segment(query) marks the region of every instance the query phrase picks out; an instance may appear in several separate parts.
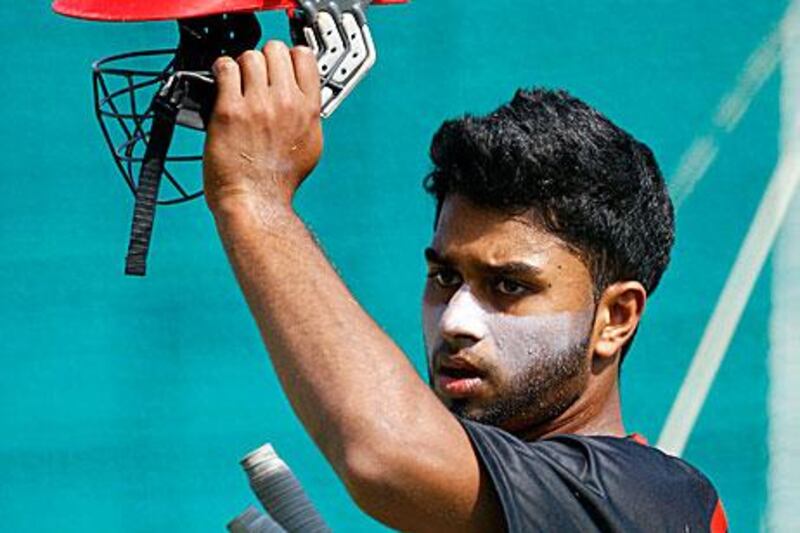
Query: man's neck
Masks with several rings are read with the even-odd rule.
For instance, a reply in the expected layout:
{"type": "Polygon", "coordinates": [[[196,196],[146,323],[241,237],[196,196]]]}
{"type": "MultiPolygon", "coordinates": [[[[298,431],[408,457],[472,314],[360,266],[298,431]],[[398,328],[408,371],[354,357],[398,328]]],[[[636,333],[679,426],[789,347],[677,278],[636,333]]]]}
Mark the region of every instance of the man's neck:
{"type": "Polygon", "coordinates": [[[615,378],[613,385],[607,387],[599,386],[591,387],[563,413],[554,419],[544,424],[538,425],[518,434],[523,440],[534,441],[562,434],[570,434],[623,437],[627,435],[622,419],[620,397],[618,383],[615,378]]]}

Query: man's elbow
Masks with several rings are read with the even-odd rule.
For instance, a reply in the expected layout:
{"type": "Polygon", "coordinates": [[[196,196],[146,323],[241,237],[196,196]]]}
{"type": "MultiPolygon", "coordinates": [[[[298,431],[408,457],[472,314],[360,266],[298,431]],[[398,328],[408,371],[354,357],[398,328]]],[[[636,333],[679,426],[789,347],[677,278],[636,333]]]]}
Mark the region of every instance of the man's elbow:
{"type": "Polygon", "coordinates": [[[450,449],[446,457],[427,446],[424,441],[410,442],[404,439],[397,442],[385,435],[380,441],[371,441],[371,445],[350,447],[341,457],[337,470],[351,497],[362,511],[390,528],[406,531],[458,532],[496,530],[500,520],[495,501],[484,501],[481,505],[479,490],[479,466],[471,448],[467,448],[468,457],[459,456],[458,448],[450,449]],[[474,470],[468,466],[474,461],[474,470]]]}
{"type": "Polygon", "coordinates": [[[340,475],[350,495],[360,509],[374,519],[393,529],[405,531],[434,531],[438,533],[450,531],[469,531],[466,527],[452,528],[452,524],[464,526],[448,505],[436,505],[436,499],[431,497],[430,477],[423,474],[429,466],[416,454],[409,454],[407,449],[383,446],[378,450],[369,451],[348,455],[347,466],[340,475]]]}
{"type": "Polygon", "coordinates": [[[377,519],[385,505],[391,489],[390,472],[394,469],[393,462],[397,458],[383,456],[389,454],[371,449],[360,449],[347,451],[343,467],[339,473],[346,488],[355,502],[364,512],[377,519]]]}
{"type": "Polygon", "coordinates": [[[385,445],[378,448],[355,451],[347,454],[346,465],[339,474],[351,497],[360,509],[374,519],[394,529],[407,530],[418,529],[418,524],[414,517],[418,512],[419,503],[414,495],[414,487],[419,485],[410,474],[415,467],[407,461],[414,460],[399,450],[385,445]]]}

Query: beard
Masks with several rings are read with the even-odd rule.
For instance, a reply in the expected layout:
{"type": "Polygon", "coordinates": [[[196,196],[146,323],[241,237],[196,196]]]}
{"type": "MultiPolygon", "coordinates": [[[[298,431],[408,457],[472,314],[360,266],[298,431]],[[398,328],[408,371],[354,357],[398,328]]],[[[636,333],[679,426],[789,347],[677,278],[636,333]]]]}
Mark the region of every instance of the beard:
{"type": "Polygon", "coordinates": [[[578,399],[585,388],[588,380],[588,360],[587,355],[588,339],[559,353],[541,354],[543,357],[532,358],[522,371],[513,375],[510,379],[499,383],[493,396],[482,401],[468,398],[462,399],[450,399],[446,406],[452,413],[462,418],[512,431],[546,423],[560,416],[578,399]]]}

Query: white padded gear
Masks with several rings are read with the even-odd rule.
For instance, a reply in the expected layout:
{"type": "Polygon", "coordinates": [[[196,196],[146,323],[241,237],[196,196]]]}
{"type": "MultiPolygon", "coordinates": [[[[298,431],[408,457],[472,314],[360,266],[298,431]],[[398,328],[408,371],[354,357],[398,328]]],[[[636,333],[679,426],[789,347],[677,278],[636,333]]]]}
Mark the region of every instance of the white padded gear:
{"type": "Polygon", "coordinates": [[[375,64],[377,56],[374,44],[366,19],[364,11],[369,1],[333,0],[326,2],[300,2],[304,10],[302,15],[303,19],[302,37],[315,54],[317,58],[319,72],[322,79],[322,106],[321,115],[325,118],[329,117],[375,64]]]}

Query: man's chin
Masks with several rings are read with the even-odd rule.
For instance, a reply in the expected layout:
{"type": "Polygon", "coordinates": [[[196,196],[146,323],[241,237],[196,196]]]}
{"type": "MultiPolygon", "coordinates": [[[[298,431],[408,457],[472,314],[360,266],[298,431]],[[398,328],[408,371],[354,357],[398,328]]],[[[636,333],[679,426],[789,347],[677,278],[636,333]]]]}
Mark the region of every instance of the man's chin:
{"type": "Polygon", "coordinates": [[[522,428],[528,428],[532,424],[543,423],[547,417],[543,413],[531,412],[530,406],[518,406],[514,408],[501,401],[488,402],[477,398],[449,398],[442,401],[448,410],[456,416],[463,419],[487,425],[494,426],[514,434],[522,428]]]}
{"type": "Polygon", "coordinates": [[[449,411],[458,417],[472,421],[482,423],[490,423],[486,407],[478,403],[475,399],[465,398],[447,398],[444,402],[449,411]]]}
{"type": "Polygon", "coordinates": [[[484,424],[497,426],[502,428],[509,414],[504,407],[504,402],[498,400],[490,391],[485,389],[460,396],[454,396],[434,386],[433,391],[440,400],[451,413],[460,418],[484,424]]]}

